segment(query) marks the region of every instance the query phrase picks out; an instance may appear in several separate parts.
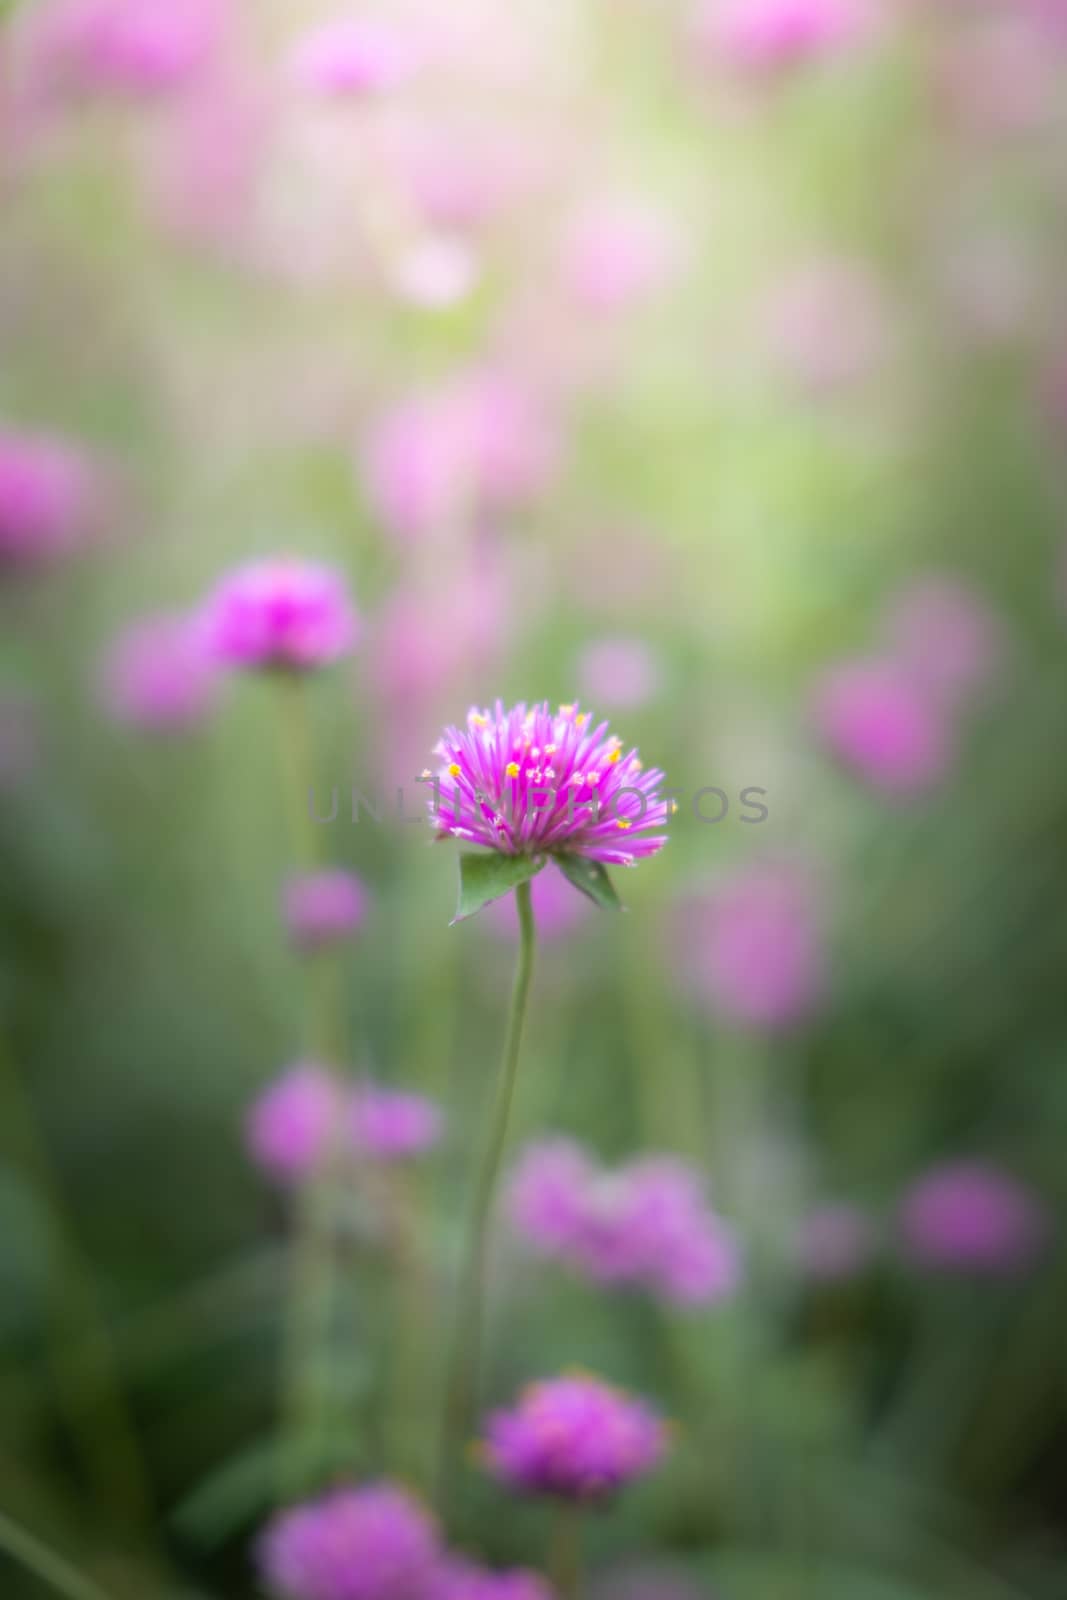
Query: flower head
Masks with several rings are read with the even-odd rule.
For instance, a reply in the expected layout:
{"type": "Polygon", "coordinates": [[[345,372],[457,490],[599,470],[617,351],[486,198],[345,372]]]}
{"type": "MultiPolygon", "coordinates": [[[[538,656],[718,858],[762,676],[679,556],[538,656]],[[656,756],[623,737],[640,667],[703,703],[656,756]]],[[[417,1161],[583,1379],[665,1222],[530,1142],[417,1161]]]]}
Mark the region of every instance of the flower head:
{"type": "Polygon", "coordinates": [[[676,1303],[705,1304],[726,1298],[737,1288],[741,1270],[740,1253],[731,1231],[707,1205],[699,1175],[680,1160],[665,1156],[648,1157],[607,1172],[570,1140],[553,1140],[527,1149],[512,1178],[510,1197],[512,1217],[518,1228],[540,1253],[563,1261],[601,1283],[644,1288],[676,1303]]]}
{"type": "Polygon", "coordinates": [[[553,1593],[548,1584],[538,1574],[522,1569],[495,1572],[464,1559],[450,1558],[442,1563],[428,1593],[427,1600],[553,1600],[553,1593]]]}
{"type": "Polygon", "coordinates": [[[1037,1253],[1047,1233],[1047,1214],[1032,1190],[999,1168],[979,1161],[961,1161],[937,1166],[918,1179],[905,1194],[898,1216],[903,1247],[911,1258],[925,1267],[965,1273],[1009,1273],[1027,1265],[1037,1253]]]}
{"type": "Polygon", "coordinates": [[[489,1470],[501,1480],[522,1491],[588,1502],[606,1498],[656,1467],[667,1447],[667,1426],[649,1405],[592,1376],[577,1374],[532,1383],[520,1396],[515,1410],[494,1412],[488,1420],[484,1451],[489,1470]]]}
{"type": "Polygon", "coordinates": [[[300,41],[293,62],[296,77],[307,88],[327,96],[354,97],[395,89],[410,76],[416,64],[410,42],[403,33],[378,19],[344,17],[319,25],[300,41]]]}
{"type": "Polygon", "coordinates": [[[291,877],[285,885],[283,898],[285,922],[290,936],[296,946],[304,950],[315,950],[334,943],[356,932],[363,923],[367,909],[367,894],[360,878],[339,868],[291,877]]]}
{"type": "Polygon", "coordinates": [[[431,1100],[418,1094],[388,1089],[371,1083],[365,1083],[355,1090],[350,1104],[349,1129],[351,1143],[359,1154],[370,1159],[386,1162],[397,1161],[421,1154],[436,1144],[441,1137],[443,1118],[439,1107],[431,1100]]]}
{"type": "Polygon", "coordinates": [[[348,653],[357,640],[359,625],[342,576],[332,568],[295,559],[276,558],[241,566],[223,578],[207,601],[204,620],[211,645],[220,660],[233,668],[279,668],[301,671],[328,665],[348,653]]]}
{"type": "Polygon", "coordinates": [[[92,517],[94,490],[92,472],[85,457],[76,447],[56,437],[0,428],[0,573],[7,566],[14,568],[41,566],[70,552],[79,543],[92,517]]]}
{"type": "Polygon", "coordinates": [[[652,831],[666,827],[671,804],[657,795],[664,776],[658,769],[644,770],[635,749],[625,750],[620,741],[575,705],[564,705],[553,713],[545,702],[529,709],[522,703],[506,711],[499,701],[492,711],[470,710],[465,730],[449,726],[435,751],[442,759],[429,808],[438,837],[452,837],[509,855],[555,854],[581,857],[607,864],[630,865],[664,847],[667,834],[652,831]]]}
{"type": "Polygon", "coordinates": [[[253,1161],[268,1175],[283,1183],[299,1182],[315,1169],[325,1154],[333,1129],[338,1125],[342,1109],[341,1091],[325,1068],[313,1062],[302,1062],[291,1068],[263,1092],[251,1106],[246,1122],[246,1143],[253,1161]]]}
{"type": "Polygon", "coordinates": [[[268,1589],[282,1600],[423,1600],[433,1579],[440,1553],[435,1523],[417,1500],[400,1487],[384,1482],[359,1488],[345,1487],[277,1514],[259,1540],[258,1563],[268,1589]]]}
{"type": "Polygon", "coordinates": [[[872,787],[900,798],[926,793],[945,777],[953,754],[953,731],[939,702],[930,696],[908,671],[892,660],[856,660],[842,663],[823,674],[815,689],[813,708],[816,730],[830,750],[872,787]]]}
{"type": "Polygon", "coordinates": [[[104,701],[111,715],[118,721],[149,730],[167,732],[182,731],[202,721],[215,706],[218,687],[218,666],[206,646],[204,631],[197,617],[165,613],[141,618],[122,633],[111,645],[103,668],[102,685],[104,701]]]}

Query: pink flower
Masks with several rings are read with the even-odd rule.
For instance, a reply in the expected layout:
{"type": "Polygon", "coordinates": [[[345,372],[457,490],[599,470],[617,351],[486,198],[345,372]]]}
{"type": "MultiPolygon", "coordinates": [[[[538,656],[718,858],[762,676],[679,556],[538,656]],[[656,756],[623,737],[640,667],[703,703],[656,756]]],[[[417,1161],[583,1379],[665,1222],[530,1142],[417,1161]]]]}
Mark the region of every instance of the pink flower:
{"type": "Polygon", "coordinates": [[[795,1235],[794,1246],[797,1262],[806,1275],[813,1280],[834,1281],[852,1276],[862,1270],[872,1258],[877,1241],[875,1228],[869,1215],[857,1207],[846,1203],[831,1203],[815,1208],[800,1220],[795,1235]]]}
{"type": "Polygon", "coordinates": [[[647,1404],[591,1376],[578,1374],[531,1384],[522,1393],[514,1410],[490,1414],[483,1449],[489,1472],[518,1490],[591,1503],[611,1497],[629,1482],[652,1471],[667,1450],[667,1427],[647,1404]]]}
{"type": "Polygon", "coordinates": [[[579,660],[577,674],[585,696],[608,707],[633,708],[647,703],[659,690],[662,675],[660,665],[654,653],[640,640],[621,637],[602,639],[586,647],[579,660]]]}
{"type": "Polygon", "coordinates": [[[537,1574],[526,1570],[500,1571],[495,1572],[468,1561],[452,1557],[442,1563],[426,1596],[426,1600],[554,1600],[553,1592],[547,1583],[537,1574]]]}
{"type": "Polygon", "coordinates": [[[209,640],[220,661],[233,668],[277,668],[302,672],[329,664],[349,653],[357,641],[360,626],[341,575],[331,568],[294,559],[278,558],[241,566],[223,578],[207,601],[204,616],[209,640]]]}
{"type": "Polygon", "coordinates": [[[352,1097],[349,1110],[349,1132],[353,1148],[364,1157],[382,1162],[398,1161],[422,1154],[439,1142],[443,1128],[443,1117],[440,1109],[433,1101],[417,1094],[389,1089],[368,1082],[357,1088],[352,1097]]]}
{"type": "Polygon", "coordinates": [[[259,1567],[269,1592],[283,1600],[425,1600],[435,1577],[441,1552],[434,1519],[408,1491],[386,1481],[361,1487],[338,1487],[315,1499],[277,1513],[261,1536],[257,1551],[259,1567]]]}
{"type": "Polygon", "coordinates": [[[980,594],[952,574],[930,574],[915,579],[894,596],[888,614],[888,640],[896,662],[905,667],[924,691],[928,691],[939,703],[952,711],[982,690],[1003,660],[1005,645],[1003,622],[980,594]]]}
{"type": "Polygon", "coordinates": [[[1012,1273],[1030,1264],[1048,1235],[1048,1218],[1044,1208],[1032,1190],[998,1168],[978,1161],[962,1161],[935,1167],[918,1179],[905,1194],[898,1212],[902,1247],[917,1264],[933,1269],[966,1273],[1012,1273]]]}
{"type": "Polygon", "coordinates": [[[827,981],[819,909],[813,885],[805,872],[783,865],[758,865],[740,870],[683,907],[680,926],[682,970],[697,994],[713,1010],[744,1029],[775,1032],[793,1027],[807,1018],[821,1002],[827,981]]]}
{"type": "Polygon", "coordinates": [[[87,458],[77,447],[55,436],[17,431],[0,427],[0,570],[45,565],[73,551],[86,534],[94,516],[94,480],[87,458]]]}
{"type": "Polygon", "coordinates": [[[325,95],[341,97],[356,97],[395,89],[411,76],[417,64],[411,41],[405,32],[381,18],[367,17],[340,17],[313,28],[303,37],[292,60],[296,78],[307,87],[325,95]]]}
{"type": "Polygon", "coordinates": [[[101,675],[104,703],[115,720],[143,729],[164,732],[184,731],[202,722],[216,706],[219,668],[209,652],[200,619],[184,614],[165,613],[142,618],[126,629],[112,644],[101,675]]]}
{"type": "Polygon", "coordinates": [[[441,761],[429,806],[438,838],[451,837],[510,855],[555,854],[626,866],[659,851],[667,841],[666,834],[651,831],[666,827],[671,805],[658,797],[664,775],[657,769],[645,771],[634,749],[626,751],[618,739],[608,735],[607,724],[591,725],[589,715],[568,704],[551,713],[546,702],[528,709],[522,704],[507,710],[498,701],[493,711],[469,711],[465,730],[449,726],[435,750],[441,761]]]}
{"type": "Polygon", "coordinates": [[[953,730],[940,704],[902,667],[890,659],[860,658],[840,664],[824,672],[816,683],[813,698],[814,725],[821,740],[835,756],[871,786],[897,798],[927,793],[947,776],[954,752],[953,730]]]}
{"type": "Polygon", "coordinates": [[[678,265],[680,256],[678,232],[667,217],[641,202],[599,202],[576,218],[564,242],[564,279],[571,295],[583,310],[609,315],[623,311],[659,292],[668,284],[678,265]]]}
{"type": "Polygon", "coordinates": [[[249,1111],[246,1124],[246,1143],[253,1161],[269,1176],[283,1183],[296,1183],[310,1175],[325,1156],[333,1130],[339,1126],[342,1109],[342,1096],[338,1085],[327,1069],[311,1062],[302,1062],[288,1070],[256,1099],[249,1111]]]}
{"type": "Polygon", "coordinates": [[[33,72],[42,83],[68,84],[75,88],[134,95],[157,95],[180,90],[207,64],[220,40],[222,9],[217,0],[183,0],[179,3],[166,3],[162,0],[65,0],[41,21],[32,40],[33,72]]]}
{"type": "Polygon", "coordinates": [[[353,874],[339,869],[331,869],[291,878],[284,887],[284,916],[290,938],[302,950],[313,950],[328,946],[357,932],[366,917],[368,898],[362,881],[353,874]]]}
{"type": "Polygon", "coordinates": [[[867,16],[855,0],[711,0],[700,7],[696,21],[697,46],[707,59],[720,61],[749,72],[777,72],[799,68],[837,52],[854,43],[863,30],[867,16]]]}

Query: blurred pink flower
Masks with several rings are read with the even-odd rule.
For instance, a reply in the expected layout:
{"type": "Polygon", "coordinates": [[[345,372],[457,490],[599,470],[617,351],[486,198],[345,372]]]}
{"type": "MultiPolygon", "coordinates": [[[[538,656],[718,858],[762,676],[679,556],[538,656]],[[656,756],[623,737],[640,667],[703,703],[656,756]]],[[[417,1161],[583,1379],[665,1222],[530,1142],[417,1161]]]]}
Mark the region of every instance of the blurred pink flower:
{"type": "Polygon", "coordinates": [[[794,1240],[794,1250],[797,1263],[806,1276],[814,1280],[831,1281],[847,1278],[861,1271],[871,1260],[877,1245],[877,1233],[870,1215],[854,1205],[840,1202],[818,1206],[799,1220],[794,1240]]]}
{"type": "Polygon", "coordinates": [[[342,16],[313,27],[301,39],[293,55],[292,65],[295,78],[306,87],[326,95],[341,97],[359,96],[392,90],[408,80],[417,69],[418,59],[410,34],[384,17],[360,17],[342,16]]]}
{"type": "Polygon", "coordinates": [[[492,1571],[463,1559],[451,1557],[443,1562],[425,1595],[425,1600],[554,1600],[553,1591],[544,1579],[534,1572],[525,1570],[492,1571]]]}
{"type": "Polygon", "coordinates": [[[391,276],[392,289],[399,299],[425,311],[441,311],[449,309],[466,299],[476,287],[480,273],[479,260],[472,245],[464,239],[444,233],[428,233],[407,247],[394,265],[391,276]]]}
{"type": "Polygon", "coordinates": [[[952,711],[980,692],[1003,662],[1006,646],[1002,620],[981,594],[955,575],[934,573],[916,577],[892,598],[888,613],[888,643],[895,660],[905,667],[924,691],[928,691],[945,707],[952,711]]]}
{"type": "Polygon", "coordinates": [[[315,950],[328,946],[357,932],[365,919],[368,907],[368,895],[362,882],[355,874],[338,869],[328,869],[291,878],[284,886],[283,902],[285,922],[290,938],[302,950],[315,950]]]}
{"type": "Polygon", "coordinates": [[[883,290],[867,263],[828,256],[798,265],[778,279],[761,310],[773,364],[791,383],[816,396],[851,388],[867,379],[885,363],[890,343],[889,315],[883,290]]]}
{"type": "Polygon", "coordinates": [[[680,965],[690,986],[709,1009],[745,1029],[774,1032],[798,1025],[819,1006],[827,985],[820,908],[809,874],[790,865],[758,865],[740,868],[701,896],[683,904],[680,919],[680,965]]]}
{"type": "Polygon", "coordinates": [[[359,623],[341,574],[332,568],[291,558],[276,558],[242,565],[223,577],[207,600],[203,615],[210,646],[223,664],[236,669],[273,668],[302,671],[327,665],[350,652],[359,636],[359,623]]]}
{"type": "Polygon", "coordinates": [[[949,113],[969,129],[992,136],[1027,134],[1046,123],[1055,109],[1060,88],[1059,65],[1035,17],[1021,14],[991,16],[953,33],[940,66],[938,89],[949,113]]]}
{"type": "Polygon", "coordinates": [[[620,637],[602,639],[589,644],[583,651],[577,664],[577,679],[584,698],[611,708],[634,708],[647,703],[659,690],[662,675],[659,661],[651,649],[639,639],[620,637]]]}
{"type": "Polygon", "coordinates": [[[209,650],[202,622],[197,616],[179,613],[164,613],[143,617],[124,630],[110,647],[102,669],[101,684],[103,703],[114,720],[147,730],[162,732],[180,732],[200,724],[216,707],[219,684],[218,666],[209,650]]]}
{"type": "Polygon", "coordinates": [[[427,1097],[366,1082],[354,1090],[349,1107],[349,1135],[354,1150],[363,1157],[381,1162],[399,1161],[423,1154],[440,1141],[444,1120],[440,1107],[427,1097]]]}
{"type": "MultiPolygon", "coordinates": [[[[531,881],[531,897],[534,920],[538,939],[551,939],[565,936],[582,924],[593,909],[590,901],[550,865],[531,881]]],[[[508,895],[486,907],[485,926],[494,938],[503,936],[511,940],[518,938],[519,928],[514,896],[508,895]]]]}
{"type": "Polygon", "coordinates": [[[326,1068],[311,1062],[302,1062],[288,1070],[255,1100],[246,1119],[246,1143],[253,1161],[269,1176],[283,1183],[299,1182],[313,1172],[326,1153],[333,1131],[339,1127],[343,1103],[341,1089],[326,1068]]]}
{"type": "Polygon", "coordinates": [[[79,545],[92,525],[97,508],[95,478],[87,457],[78,447],[58,437],[0,427],[0,571],[41,566],[66,555],[79,545]]]}
{"type": "Polygon", "coordinates": [[[678,270],[681,255],[679,229],[668,216],[645,203],[636,201],[597,202],[574,219],[563,241],[564,285],[582,310],[608,314],[624,311],[664,289],[678,270]]]}
{"type": "Polygon", "coordinates": [[[833,754],[867,783],[889,795],[902,798],[927,793],[948,775],[954,753],[954,731],[941,703],[902,666],[888,659],[858,658],[825,670],[817,680],[812,697],[813,722],[818,736],[833,754]]]}
{"type": "Polygon", "coordinates": [[[225,9],[222,0],[180,0],[180,4],[157,0],[61,0],[57,6],[42,7],[31,37],[32,76],[46,88],[67,88],[152,96],[183,89],[209,62],[219,42],[225,9]]]}
{"type": "Polygon", "coordinates": [[[1049,1220],[1044,1207],[1032,1189],[993,1165],[977,1161],[962,1161],[934,1167],[914,1182],[902,1199],[898,1218],[903,1251],[915,1262],[930,1269],[968,1273],[1011,1273],[1030,1264],[1048,1235],[1049,1220]]]}
{"type": "Polygon", "coordinates": [[[335,1486],[319,1497],[277,1511],[259,1538],[256,1555],[260,1573],[270,1592],[281,1600],[425,1600],[431,1589],[440,1558],[439,1536],[432,1516],[408,1490],[385,1480],[360,1486],[335,1486]]]}
{"type": "Polygon", "coordinates": [[[731,1230],[708,1206],[698,1173],[676,1157],[652,1155],[607,1172],[573,1140],[557,1139],[529,1147],[518,1163],[510,1182],[509,1205],[514,1225],[541,1254],[557,1258],[601,1283],[640,1287],[679,1304],[714,1304],[734,1294],[741,1277],[741,1255],[731,1230]]]}
{"type": "Polygon", "coordinates": [[[704,0],[697,11],[695,36],[698,50],[710,64],[720,62],[749,72],[774,73],[802,67],[856,43],[866,29],[869,14],[859,0],[704,0]]]}

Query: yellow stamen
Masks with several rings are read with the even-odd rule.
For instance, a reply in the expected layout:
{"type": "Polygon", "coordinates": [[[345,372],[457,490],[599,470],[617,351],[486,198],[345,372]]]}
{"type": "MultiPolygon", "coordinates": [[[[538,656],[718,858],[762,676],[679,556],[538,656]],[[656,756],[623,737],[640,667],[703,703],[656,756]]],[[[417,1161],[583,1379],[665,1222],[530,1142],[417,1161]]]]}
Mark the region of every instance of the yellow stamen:
{"type": "Polygon", "coordinates": [[[520,768],[518,762],[512,761],[507,764],[505,771],[506,775],[511,778],[517,778],[520,772],[520,768]]]}
{"type": "Polygon", "coordinates": [[[461,768],[458,764],[453,762],[449,765],[448,770],[449,774],[454,777],[458,777],[461,773],[461,768]]]}
{"type": "Polygon", "coordinates": [[[610,764],[617,764],[621,758],[621,749],[617,747],[610,751],[607,758],[610,764]]]}
{"type": "Polygon", "coordinates": [[[588,720],[588,713],[582,713],[576,717],[576,724],[579,728],[584,727],[588,720]]]}
{"type": "Polygon", "coordinates": [[[561,704],[559,708],[559,716],[566,718],[573,716],[576,709],[576,705],[572,703],[567,705],[561,704]]]}
{"type": "Polygon", "coordinates": [[[619,818],[615,820],[617,828],[627,830],[631,828],[632,824],[630,820],[622,818],[619,818]]]}
{"type": "Polygon", "coordinates": [[[488,719],[484,714],[471,712],[469,719],[470,723],[479,728],[487,726],[488,719]]]}

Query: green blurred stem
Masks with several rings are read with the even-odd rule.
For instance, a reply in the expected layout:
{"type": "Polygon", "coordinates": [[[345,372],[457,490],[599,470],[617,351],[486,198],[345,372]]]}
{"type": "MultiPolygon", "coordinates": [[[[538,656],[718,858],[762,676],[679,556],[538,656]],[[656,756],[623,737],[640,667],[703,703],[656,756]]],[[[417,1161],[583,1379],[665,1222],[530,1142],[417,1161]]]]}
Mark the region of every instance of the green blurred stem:
{"type": "Polygon", "coordinates": [[[582,1507],[573,1504],[561,1503],[555,1508],[547,1562],[548,1574],[554,1590],[561,1600],[579,1600],[582,1588],[582,1507]]]}
{"type": "Polygon", "coordinates": [[[70,1600],[109,1600],[109,1596],[95,1582],[78,1571],[73,1565],[0,1511],[0,1549],[49,1587],[70,1600]]]}
{"type": "MultiPolygon", "coordinates": [[[[309,1486],[321,1466],[332,1407],[331,1332],[336,1294],[336,1269],[333,1234],[338,1184],[338,1149],[335,1135],[317,1168],[297,1194],[282,1366],[282,1443],[278,1492],[284,1498],[309,1486]]],[[[315,869],[319,847],[311,812],[314,766],[305,683],[294,674],[281,680],[278,712],[282,777],[294,861],[301,872],[315,869]]],[[[331,1072],[336,1074],[342,1052],[339,971],[333,951],[310,956],[304,976],[305,1013],[304,1048],[331,1072]]]]}
{"type": "Polygon", "coordinates": [[[150,1543],[154,1521],[148,1476],[117,1372],[111,1337],[100,1308],[92,1271],[68,1223],[64,1202],[21,1075],[5,1038],[0,1034],[0,1125],[46,1222],[49,1235],[49,1271],[47,1321],[48,1358],[65,1422],[84,1460],[85,1470],[105,1503],[150,1543]]]}
{"type": "Polygon", "coordinates": [[[476,1183],[460,1284],[456,1330],[446,1381],[445,1407],[438,1480],[438,1500],[442,1503],[464,1431],[469,1427],[478,1398],[485,1299],[487,1252],[491,1211],[505,1143],[516,1078],[534,958],[535,934],[529,881],[515,888],[520,931],[520,942],[504,1047],[488,1143],[476,1183]]]}

